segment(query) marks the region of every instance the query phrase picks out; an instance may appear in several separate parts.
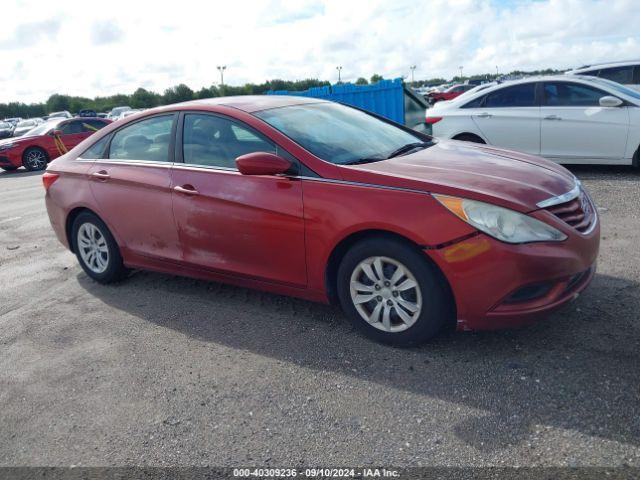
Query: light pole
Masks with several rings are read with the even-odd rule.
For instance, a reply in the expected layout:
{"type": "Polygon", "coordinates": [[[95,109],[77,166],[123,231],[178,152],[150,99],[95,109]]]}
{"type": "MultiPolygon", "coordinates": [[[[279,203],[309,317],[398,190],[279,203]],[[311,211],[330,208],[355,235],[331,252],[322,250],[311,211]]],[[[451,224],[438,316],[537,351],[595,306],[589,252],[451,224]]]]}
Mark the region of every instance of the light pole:
{"type": "Polygon", "coordinates": [[[499,75],[498,70],[498,66],[496,64],[496,79],[499,75]]]}
{"type": "Polygon", "coordinates": [[[222,89],[224,86],[224,70],[228,67],[225,65],[222,66],[217,66],[218,71],[219,70],[221,78],[221,82],[220,84],[222,89]]]}
{"type": "Polygon", "coordinates": [[[338,72],[338,83],[341,83],[341,71],[343,67],[341,66],[337,66],[336,68],[338,72]]]}
{"type": "Polygon", "coordinates": [[[411,81],[412,87],[414,84],[414,72],[416,68],[416,65],[412,65],[411,67],[410,65],[411,75],[411,81]]]}
{"type": "Polygon", "coordinates": [[[460,79],[462,82],[463,74],[463,66],[460,66],[458,67],[460,71],[460,79]]]}

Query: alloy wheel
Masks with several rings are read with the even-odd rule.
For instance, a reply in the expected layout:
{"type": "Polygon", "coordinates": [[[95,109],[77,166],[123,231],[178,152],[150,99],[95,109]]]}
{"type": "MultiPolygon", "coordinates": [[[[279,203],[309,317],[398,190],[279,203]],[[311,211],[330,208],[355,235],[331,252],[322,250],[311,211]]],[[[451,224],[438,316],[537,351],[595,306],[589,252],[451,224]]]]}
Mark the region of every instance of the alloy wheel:
{"type": "Polygon", "coordinates": [[[28,152],[26,157],[26,161],[29,166],[35,170],[43,169],[46,165],[46,157],[43,151],[37,150],[33,150],[28,152]]]}
{"type": "Polygon", "coordinates": [[[91,223],[82,223],[78,230],[77,239],[77,247],[81,257],[87,267],[93,272],[97,274],[101,274],[108,268],[109,262],[109,251],[105,237],[98,227],[91,223]]]}
{"type": "Polygon", "coordinates": [[[360,316],[372,326],[383,331],[395,333],[403,331],[411,327],[419,318],[422,308],[422,294],[417,281],[410,269],[401,263],[391,258],[382,256],[368,257],[359,263],[354,270],[350,279],[350,287],[351,299],[360,316]]]}

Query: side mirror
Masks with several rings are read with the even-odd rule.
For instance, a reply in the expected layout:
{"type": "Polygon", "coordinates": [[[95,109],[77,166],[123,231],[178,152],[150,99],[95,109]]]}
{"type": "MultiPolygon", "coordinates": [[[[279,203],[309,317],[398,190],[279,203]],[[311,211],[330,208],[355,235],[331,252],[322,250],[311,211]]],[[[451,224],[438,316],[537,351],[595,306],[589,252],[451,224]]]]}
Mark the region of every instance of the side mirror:
{"type": "Polygon", "coordinates": [[[599,101],[600,106],[605,107],[617,107],[622,105],[623,101],[620,99],[614,96],[607,95],[600,98],[599,101]]]}
{"type": "Polygon", "coordinates": [[[262,152],[256,152],[244,155],[235,159],[238,170],[244,175],[275,175],[284,173],[290,169],[292,165],[290,161],[272,153],[262,152]]]}
{"type": "Polygon", "coordinates": [[[59,136],[63,135],[63,131],[58,129],[54,129],[52,132],[52,135],[55,136],[59,136]]]}

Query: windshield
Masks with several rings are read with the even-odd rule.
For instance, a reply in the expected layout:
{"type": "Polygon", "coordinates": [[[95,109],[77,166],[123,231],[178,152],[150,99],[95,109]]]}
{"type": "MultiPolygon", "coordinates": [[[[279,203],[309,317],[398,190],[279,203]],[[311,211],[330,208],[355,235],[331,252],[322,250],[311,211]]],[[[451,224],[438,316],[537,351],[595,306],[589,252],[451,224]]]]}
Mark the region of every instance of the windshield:
{"type": "Polygon", "coordinates": [[[334,164],[346,164],[355,163],[366,159],[375,160],[385,159],[397,150],[408,144],[424,141],[424,138],[410,133],[358,110],[334,103],[317,103],[284,107],[266,110],[254,114],[318,157],[334,164]]]}
{"type": "Polygon", "coordinates": [[[50,122],[39,125],[26,132],[24,136],[39,136],[45,134],[59,122],[55,121],[54,122],[50,122]]]}
{"type": "Polygon", "coordinates": [[[0,129],[6,129],[11,128],[11,124],[10,124],[6,122],[0,122],[0,129]]]}
{"type": "Polygon", "coordinates": [[[620,93],[626,95],[640,101],[640,92],[627,87],[621,84],[606,79],[594,77],[590,79],[595,83],[598,83],[605,86],[615,90],[620,93]]]}
{"type": "Polygon", "coordinates": [[[35,121],[31,120],[27,121],[23,121],[18,123],[17,127],[19,128],[30,127],[35,126],[35,121]]]}

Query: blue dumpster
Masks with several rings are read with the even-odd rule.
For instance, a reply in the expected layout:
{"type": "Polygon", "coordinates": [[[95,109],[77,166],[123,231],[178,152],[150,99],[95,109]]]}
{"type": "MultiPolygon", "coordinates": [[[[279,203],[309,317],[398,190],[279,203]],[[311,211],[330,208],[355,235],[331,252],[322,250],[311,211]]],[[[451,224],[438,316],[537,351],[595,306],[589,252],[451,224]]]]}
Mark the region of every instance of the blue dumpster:
{"type": "Polygon", "coordinates": [[[372,112],[396,122],[416,129],[423,130],[424,126],[425,113],[427,105],[421,98],[405,87],[402,79],[398,78],[393,80],[382,80],[374,84],[366,85],[357,85],[349,83],[343,83],[330,86],[316,87],[303,91],[291,91],[283,90],[266,92],[269,95],[295,95],[330,100],[354,106],[372,112]]]}

